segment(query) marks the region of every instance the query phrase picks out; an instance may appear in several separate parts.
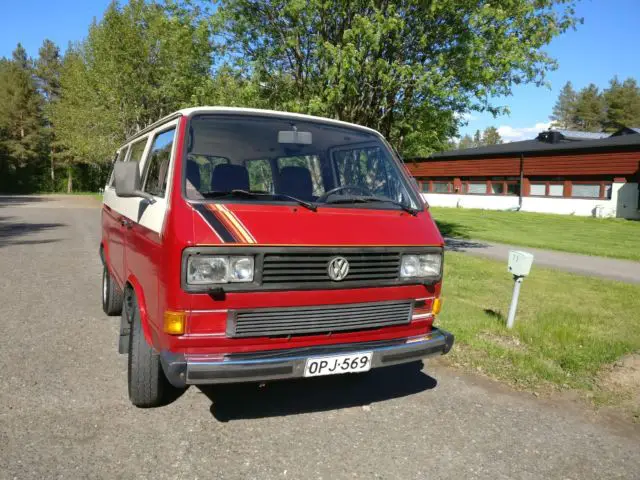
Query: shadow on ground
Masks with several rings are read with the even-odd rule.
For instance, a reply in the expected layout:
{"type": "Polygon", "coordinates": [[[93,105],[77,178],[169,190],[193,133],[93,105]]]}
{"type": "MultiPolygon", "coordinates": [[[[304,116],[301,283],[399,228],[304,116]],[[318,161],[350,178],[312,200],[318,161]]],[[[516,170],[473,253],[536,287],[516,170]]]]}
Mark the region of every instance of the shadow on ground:
{"type": "Polygon", "coordinates": [[[39,196],[21,195],[13,195],[9,196],[0,194],[0,208],[4,207],[17,206],[33,203],[50,201],[50,199],[46,197],[39,196]]]}
{"type": "Polygon", "coordinates": [[[445,245],[448,251],[462,251],[473,248],[485,248],[488,246],[482,243],[470,240],[469,229],[462,225],[456,223],[439,220],[436,220],[436,223],[442,236],[445,237],[445,245]]]}
{"type": "Polygon", "coordinates": [[[466,239],[470,238],[469,229],[466,227],[457,223],[440,220],[435,220],[439,230],[443,237],[456,237],[462,239],[466,239]]]}
{"type": "Polygon", "coordinates": [[[340,409],[368,405],[378,402],[407,396],[435,388],[437,380],[421,371],[423,363],[419,362],[374,370],[366,374],[344,375],[287,381],[270,382],[263,386],[256,384],[243,384],[208,386],[203,386],[199,388],[212,402],[211,413],[218,421],[225,422],[232,420],[283,416],[340,409]]]}
{"type": "Polygon", "coordinates": [[[0,248],[10,245],[24,245],[54,243],[59,239],[33,239],[27,238],[32,234],[50,230],[65,226],[65,224],[59,223],[28,223],[11,221],[16,217],[0,217],[0,248]]]}
{"type": "Polygon", "coordinates": [[[470,249],[487,248],[488,245],[484,243],[470,240],[458,238],[445,237],[445,246],[446,250],[453,251],[464,251],[470,249]]]}

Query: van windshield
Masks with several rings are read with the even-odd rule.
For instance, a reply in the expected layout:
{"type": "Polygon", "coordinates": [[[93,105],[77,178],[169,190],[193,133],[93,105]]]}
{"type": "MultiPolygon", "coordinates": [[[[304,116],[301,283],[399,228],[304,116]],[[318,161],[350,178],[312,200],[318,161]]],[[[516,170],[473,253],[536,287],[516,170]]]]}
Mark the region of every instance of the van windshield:
{"type": "Polygon", "coordinates": [[[362,130],[313,121],[259,116],[217,114],[195,116],[190,123],[186,161],[185,191],[187,198],[194,200],[220,199],[231,197],[238,201],[257,201],[278,202],[296,200],[317,204],[347,204],[351,207],[419,209],[419,203],[388,148],[376,135],[362,130]]]}

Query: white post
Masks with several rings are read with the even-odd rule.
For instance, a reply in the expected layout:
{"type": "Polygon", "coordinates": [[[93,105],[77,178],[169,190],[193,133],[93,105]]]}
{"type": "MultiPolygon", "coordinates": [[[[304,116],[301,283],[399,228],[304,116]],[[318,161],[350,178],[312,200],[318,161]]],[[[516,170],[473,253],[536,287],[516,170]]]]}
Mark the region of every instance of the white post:
{"type": "Polygon", "coordinates": [[[514,275],[514,280],[515,280],[512,298],[508,314],[507,323],[507,328],[512,329],[514,324],[520,290],[521,285],[523,281],[524,276],[518,276],[514,275]]]}

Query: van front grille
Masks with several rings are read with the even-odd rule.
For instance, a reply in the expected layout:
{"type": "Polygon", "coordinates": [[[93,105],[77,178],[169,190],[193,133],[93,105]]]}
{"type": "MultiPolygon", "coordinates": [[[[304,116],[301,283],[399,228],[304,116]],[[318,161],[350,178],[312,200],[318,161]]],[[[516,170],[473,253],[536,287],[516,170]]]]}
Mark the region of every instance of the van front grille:
{"type": "Polygon", "coordinates": [[[323,282],[332,282],[328,274],[328,266],[330,261],[337,256],[344,257],[349,263],[349,271],[346,278],[334,284],[343,284],[397,280],[399,273],[400,252],[396,251],[389,252],[370,252],[346,253],[338,255],[330,253],[265,253],[264,258],[262,277],[263,285],[274,284],[291,283],[300,285],[323,282]]]}
{"type": "Polygon", "coordinates": [[[230,312],[227,335],[231,337],[247,337],[305,335],[343,331],[349,331],[369,329],[408,324],[411,320],[412,310],[412,301],[397,301],[339,305],[303,307],[271,308],[248,310],[239,310],[230,312]]]}

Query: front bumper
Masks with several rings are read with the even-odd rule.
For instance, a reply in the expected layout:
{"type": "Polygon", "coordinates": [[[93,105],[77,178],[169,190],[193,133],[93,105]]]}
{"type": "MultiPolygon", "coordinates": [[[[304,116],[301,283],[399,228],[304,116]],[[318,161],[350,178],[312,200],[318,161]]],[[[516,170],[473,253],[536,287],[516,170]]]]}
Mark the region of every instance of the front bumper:
{"type": "Polygon", "coordinates": [[[170,383],[179,388],[193,384],[210,384],[263,381],[304,377],[305,362],[310,357],[366,351],[373,351],[371,369],[415,361],[428,356],[448,353],[454,343],[454,335],[434,327],[430,333],[422,336],[382,341],[308,347],[284,350],[276,350],[238,354],[228,354],[221,359],[218,354],[215,359],[204,356],[187,356],[166,351],[160,353],[163,369],[170,383]]]}

